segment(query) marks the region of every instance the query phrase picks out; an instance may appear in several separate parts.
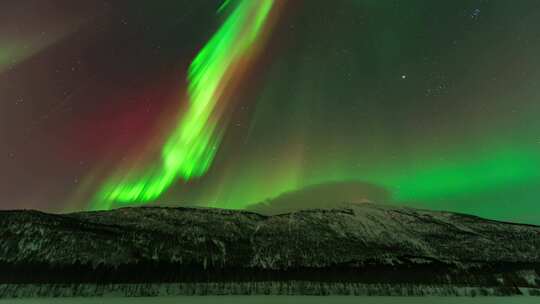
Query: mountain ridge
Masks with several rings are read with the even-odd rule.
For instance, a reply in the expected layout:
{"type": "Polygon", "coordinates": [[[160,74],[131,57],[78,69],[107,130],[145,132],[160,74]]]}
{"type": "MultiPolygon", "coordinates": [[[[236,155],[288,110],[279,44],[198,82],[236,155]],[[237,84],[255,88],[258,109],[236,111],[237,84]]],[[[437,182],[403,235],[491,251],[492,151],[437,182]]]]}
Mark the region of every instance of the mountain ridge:
{"type": "MultiPolygon", "coordinates": [[[[442,286],[446,290],[459,287],[490,288],[503,293],[520,293],[521,288],[540,289],[540,226],[491,220],[465,214],[366,203],[358,204],[352,203],[337,209],[311,209],[276,215],[262,215],[255,212],[205,208],[142,207],[63,214],[50,214],[37,211],[0,211],[0,286],[43,284],[89,284],[97,282],[104,284],[187,284],[188,289],[201,284],[241,284],[240,290],[251,290],[250,284],[271,282],[290,285],[291,290],[307,294],[322,292],[318,288],[301,291],[304,283],[327,286],[337,294],[335,285],[381,284],[391,289],[401,284],[416,286],[442,286]]],[[[13,293],[5,291],[6,297],[13,293]]]]}

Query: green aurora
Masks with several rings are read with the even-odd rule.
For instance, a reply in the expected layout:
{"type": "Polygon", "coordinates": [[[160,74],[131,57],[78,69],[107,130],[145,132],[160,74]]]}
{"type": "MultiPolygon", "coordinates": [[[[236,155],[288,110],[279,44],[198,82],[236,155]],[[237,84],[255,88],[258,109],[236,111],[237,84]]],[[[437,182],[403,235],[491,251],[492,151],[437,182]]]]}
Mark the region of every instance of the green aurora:
{"type": "MultiPolygon", "coordinates": [[[[332,117],[333,112],[316,113],[312,109],[329,100],[358,95],[360,100],[374,99],[358,89],[374,84],[372,79],[363,79],[366,83],[357,89],[341,82],[343,78],[336,69],[348,63],[328,59],[334,55],[321,52],[316,48],[307,49],[310,37],[318,40],[316,45],[332,42],[338,48],[347,46],[347,30],[329,31],[318,23],[314,32],[303,38],[303,46],[296,51],[301,57],[290,56],[271,65],[266,81],[270,84],[254,99],[255,108],[246,137],[247,147],[238,158],[230,157],[236,149],[237,141],[226,143],[219,150],[223,157],[216,161],[222,165],[199,182],[187,182],[166,193],[159,192],[163,197],[152,196],[144,200],[137,196],[125,198],[126,202],[152,201],[157,202],[176,202],[178,197],[185,197],[186,201],[214,207],[237,209],[248,208],[251,204],[315,184],[344,181],[366,182],[384,187],[393,195],[390,203],[476,213],[481,210],[481,215],[512,218],[511,212],[504,214],[495,205],[505,205],[509,195],[521,187],[534,188],[540,175],[540,154],[537,143],[529,136],[516,138],[515,133],[525,134],[535,128],[528,124],[518,132],[512,122],[507,123],[507,131],[502,131],[504,124],[496,127],[496,134],[491,130],[476,131],[457,140],[449,140],[454,135],[434,131],[438,137],[449,138],[441,146],[433,145],[433,139],[428,138],[401,146],[389,141],[392,137],[404,138],[409,135],[392,134],[393,127],[382,122],[374,122],[372,117],[360,116],[368,122],[357,124],[356,112],[340,117],[332,117]],[[350,123],[322,130],[321,120],[332,122],[349,119],[350,123]],[[308,56],[319,62],[332,62],[331,66],[303,63],[302,58],[308,56]],[[282,144],[279,132],[267,133],[276,127],[287,135],[288,141],[282,144]],[[350,129],[360,128],[356,137],[351,137],[350,129]],[[292,86],[297,94],[284,96],[292,86]],[[280,117],[280,126],[275,125],[274,117],[280,117]],[[285,76],[283,71],[296,66],[285,76]],[[501,192],[501,196],[493,198],[495,192],[501,192]],[[291,118],[282,117],[283,113],[289,113],[291,118]],[[326,81],[317,83],[318,76],[326,81]]],[[[390,58],[400,55],[396,52],[404,47],[396,42],[397,34],[383,31],[383,35],[371,43],[378,53],[390,58]]],[[[389,3],[368,2],[372,10],[389,10],[389,3]]],[[[398,119],[408,121],[407,111],[396,108],[399,113],[398,119]]],[[[406,31],[423,26],[418,19],[415,24],[407,27],[406,31]]],[[[398,73],[396,87],[401,87],[405,81],[398,73]]],[[[205,166],[201,173],[193,176],[199,177],[207,173],[209,168],[205,166]]],[[[515,98],[502,94],[495,99],[515,98]]],[[[411,135],[421,132],[413,127],[410,131],[411,135]]],[[[382,68],[386,71],[392,68],[385,64],[382,68]]],[[[416,12],[425,12],[427,8],[419,8],[416,12]]],[[[522,121],[535,121],[534,116],[522,121]]],[[[483,122],[475,120],[469,123],[478,124],[483,122]]],[[[531,114],[538,110],[533,106],[531,114]]],[[[434,122],[435,129],[441,123],[434,122]]],[[[315,14],[313,10],[304,14],[315,14]]],[[[353,61],[352,66],[360,64],[353,61]]],[[[530,99],[535,95],[524,97],[530,99]]]]}
{"type": "MultiPolygon", "coordinates": [[[[349,181],[365,182],[385,187],[392,195],[391,201],[380,203],[415,204],[433,208],[438,201],[445,200],[459,201],[469,197],[474,197],[491,194],[495,191],[511,190],[518,186],[528,185],[535,187],[540,177],[540,156],[536,148],[510,149],[503,147],[493,147],[491,152],[483,152],[467,150],[455,151],[452,158],[442,159],[438,157],[420,156],[403,164],[403,158],[381,164],[364,165],[360,168],[345,163],[354,163],[354,160],[342,160],[338,163],[319,165],[315,170],[308,173],[309,169],[293,164],[296,160],[276,170],[271,168],[261,169],[260,165],[252,171],[248,171],[233,182],[226,183],[231,191],[227,192],[228,196],[216,196],[207,200],[216,202],[215,207],[223,207],[223,202],[229,202],[225,207],[236,209],[244,209],[254,202],[259,202],[286,192],[301,189],[307,186],[332,182],[349,181]],[[269,170],[263,183],[257,178],[259,170],[269,170]],[[244,189],[235,192],[234,189],[244,189]]],[[[451,205],[445,209],[454,209],[451,205]]]]}
{"type": "MultiPolygon", "coordinates": [[[[219,130],[220,114],[217,105],[232,78],[236,76],[236,66],[252,47],[257,40],[273,5],[273,0],[253,1],[245,0],[239,2],[222,26],[197,55],[190,66],[188,75],[189,85],[189,105],[187,111],[183,116],[162,149],[162,163],[148,170],[144,173],[136,172],[122,172],[120,178],[116,176],[107,182],[94,201],[93,209],[110,209],[112,202],[125,203],[143,203],[156,199],[174,182],[180,178],[187,180],[203,176],[208,170],[218,149],[222,130],[219,130]]],[[[228,2],[224,2],[218,11],[222,11],[228,2]]]]}
{"type": "Polygon", "coordinates": [[[1,166],[0,189],[7,198],[2,209],[22,208],[58,212],[105,209],[127,206],[201,206],[244,210],[260,202],[269,202],[287,192],[309,190],[312,185],[342,183],[375,185],[389,194],[376,202],[466,213],[501,220],[540,224],[540,55],[540,1],[474,0],[433,1],[355,0],[204,0],[150,1],[137,0],[108,2],[38,1],[33,6],[14,1],[0,4],[0,123],[1,166]]]}

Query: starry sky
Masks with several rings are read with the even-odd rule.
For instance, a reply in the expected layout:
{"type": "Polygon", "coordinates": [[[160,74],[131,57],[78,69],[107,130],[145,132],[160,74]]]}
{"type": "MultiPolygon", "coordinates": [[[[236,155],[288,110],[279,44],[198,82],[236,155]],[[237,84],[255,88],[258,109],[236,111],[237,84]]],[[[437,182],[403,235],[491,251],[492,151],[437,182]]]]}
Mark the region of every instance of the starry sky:
{"type": "MultiPolygon", "coordinates": [[[[176,175],[158,196],[143,200],[138,195],[128,202],[110,202],[105,208],[142,204],[195,205],[240,209],[284,193],[330,182],[356,182],[376,185],[391,194],[384,203],[469,213],[495,219],[540,224],[540,2],[535,0],[455,0],[451,1],[399,0],[275,0],[258,33],[249,37],[255,18],[235,19],[236,32],[228,36],[229,48],[218,53],[224,73],[217,83],[223,90],[211,114],[212,156],[207,166],[193,174],[176,175]]],[[[171,137],[187,128],[185,122],[193,102],[193,64],[245,2],[247,14],[255,14],[266,0],[221,0],[127,1],[9,0],[0,2],[0,188],[2,209],[27,208],[58,212],[92,209],[106,185],[153,174],[171,137]]],[[[211,91],[203,81],[200,90],[211,91]]]]}

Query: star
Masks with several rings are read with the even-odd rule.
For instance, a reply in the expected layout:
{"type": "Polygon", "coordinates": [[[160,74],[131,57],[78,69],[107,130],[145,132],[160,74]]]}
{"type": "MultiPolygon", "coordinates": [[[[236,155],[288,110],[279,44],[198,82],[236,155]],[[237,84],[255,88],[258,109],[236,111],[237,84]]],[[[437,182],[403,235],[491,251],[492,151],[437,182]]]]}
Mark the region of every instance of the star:
{"type": "Polygon", "coordinates": [[[481,11],[479,8],[477,8],[473,10],[471,14],[471,18],[473,19],[477,19],[480,15],[481,11]]]}

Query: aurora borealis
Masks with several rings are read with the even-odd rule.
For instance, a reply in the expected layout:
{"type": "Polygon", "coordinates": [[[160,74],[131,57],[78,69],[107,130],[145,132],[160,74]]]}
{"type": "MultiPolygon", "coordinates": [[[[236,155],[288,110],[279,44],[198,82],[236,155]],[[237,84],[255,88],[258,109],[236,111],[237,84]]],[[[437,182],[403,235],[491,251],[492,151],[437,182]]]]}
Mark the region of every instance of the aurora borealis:
{"type": "MultiPolygon", "coordinates": [[[[136,181],[114,180],[108,181],[101,193],[95,200],[97,209],[109,209],[114,202],[142,203],[156,199],[175,181],[180,177],[186,180],[204,175],[210,167],[220,142],[220,135],[224,126],[219,125],[223,110],[218,108],[218,104],[230,82],[240,77],[241,63],[247,61],[248,53],[258,38],[273,5],[273,0],[248,1],[243,0],[238,3],[222,26],[197,55],[190,66],[188,74],[189,81],[188,90],[189,105],[176,128],[166,141],[162,150],[162,163],[151,171],[140,177],[135,176],[136,181]]],[[[231,1],[225,1],[217,11],[223,11],[231,1]]],[[[122,176],[134,177],[121,171],[122,176]]]]}
{"type": "Polygon", "coordinates": [[[4,197],[1,208],[34,208],[49,211],[105,209],[129,205],[195,205],[238,209],[313,184],[356,181],[378,185],[392,194],[388,203],[468,213],[496,219],[540,224],[540,122],[540,4],[535,0],[514,2],[501,0],[411,1],[376,0],[300,1],[257,0],[151,1],[88,1],[83,5],[61,0],[4,1],[0,6],[0,30],[0,146],[2,150],[0,184],[4,197]]]}

